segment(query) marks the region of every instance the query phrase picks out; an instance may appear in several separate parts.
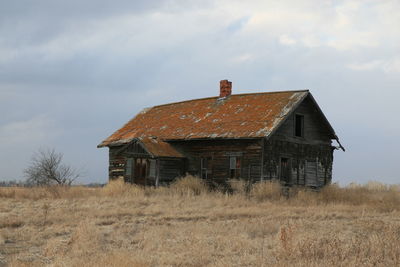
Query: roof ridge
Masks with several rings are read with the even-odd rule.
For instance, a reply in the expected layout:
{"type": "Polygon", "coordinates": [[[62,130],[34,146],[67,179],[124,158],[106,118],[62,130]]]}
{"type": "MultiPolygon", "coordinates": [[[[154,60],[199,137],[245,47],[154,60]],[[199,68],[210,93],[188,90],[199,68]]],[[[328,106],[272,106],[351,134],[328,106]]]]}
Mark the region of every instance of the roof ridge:
{"type": "MultiPolygon", "coordinates": [[[[290,90],[278,91],[260,92],[250,93],[234,94],[230,95],[233,96],[242,96],[249,95],[268,94],[286,93],[290,92],[294,93],[301,92],[309,92],[309,89],[301,89],[299,90],[290,90]]],[[[220,98],[219,96],[215,96],[213,97],[209,97],[194,99],[180,101],[163,104],[148,107],[142,110],[142,113],[144,110],[147,111],[153,108],[165,106],[178,104],[195,101],[212,99],[216,99],[220,98]]]]}

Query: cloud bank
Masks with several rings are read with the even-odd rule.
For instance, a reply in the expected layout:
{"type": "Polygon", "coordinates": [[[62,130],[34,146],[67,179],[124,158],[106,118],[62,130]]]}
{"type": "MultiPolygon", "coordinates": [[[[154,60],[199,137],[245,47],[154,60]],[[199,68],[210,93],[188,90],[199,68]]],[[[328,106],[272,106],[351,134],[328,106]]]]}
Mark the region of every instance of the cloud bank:
{"type": "Polygon", "coordinates": [[[88,176],[81,182],[104,182],[107,178],[107,150],[97,150],[95,146],[144,107],[169,102],[218,95],[218,81],[227,78],[233,81],[234,93],[310,88],[317,100],[348,150],[344,153],[335,153],[334,180],[341,182],[379,180],[389,183],[397,183],[395,159],[400,146],[397,140],[400,130],[396,114],[399,96],[400,73],[400,14],[400,2],[387,0],[317,1],[240,1],[236,0],[198,1],[159,0],[155,1],[73,1],[28,0],[3,2],[0,7],[0,113],[0,179],[19,179],[33,151],[39,147],[50,146],[64,152],[66,160],[72,164],[85,167],[88,176]]]}

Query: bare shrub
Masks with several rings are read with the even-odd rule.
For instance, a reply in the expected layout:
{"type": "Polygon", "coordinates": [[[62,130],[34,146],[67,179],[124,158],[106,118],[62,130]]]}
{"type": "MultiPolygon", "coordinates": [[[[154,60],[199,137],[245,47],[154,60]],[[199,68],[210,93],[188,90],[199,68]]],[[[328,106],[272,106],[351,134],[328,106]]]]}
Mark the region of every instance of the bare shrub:
{"type": "Polygon", "coordinates": [[[77,179],[81,176],[80,172],[70,166],[63,163],[63,153],[57,153],[54,149],[50,150],[49,149],[45,150],[41,149],[32,156],[31,165],[24,170],[25,175],[27,184],[36,185],[55,185],[53,184],[62,185],[70,185],[77,179]]]}
{"type": "Polygon", "coordinates": [[[198,195],[209,192],[209,191],[208,187],[203,180],[197,177],[189,175],[186,176],[178,179],[171,184],[170,188],[174,194],[175,193],[176,193],[180,195],[198,195]]]}
{"type": "Polygon", "coordinates": [[[270,200],[279,200],[281,197],[282,189],[280,183],[277,181],[263,181],[265,182],[261,182],[254,184],[250,192],[252,197],[259,201],[270,200]]]}

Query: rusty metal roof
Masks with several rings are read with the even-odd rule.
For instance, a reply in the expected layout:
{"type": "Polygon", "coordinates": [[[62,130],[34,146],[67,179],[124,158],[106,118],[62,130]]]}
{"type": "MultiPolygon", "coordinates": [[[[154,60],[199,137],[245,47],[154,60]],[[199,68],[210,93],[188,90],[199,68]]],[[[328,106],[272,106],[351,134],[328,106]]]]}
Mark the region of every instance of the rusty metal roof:
{"type": "MultiPolygon", "coordinates": [[[[98,147],[102,147],[112,145],[124,144],[139,138],[156,137],[160,140],[178,140],[232,138],[255,138],[268,137],[283,121],[292,110],[309,94],[309,90],[294,91],[272,92],[234,95],[224,98],[213,97],[180,102],[156,106],[144,109],[126,124],[101,143],[98,147]]],[[[165,147],[166,150],[170,149],[165,147]]]]}
{"type": "Polygon", "coordinates": [[[168,157],[183,158],[184,156],[172,146],[172,145],[157,138],[151,137],[142,137],[137,139],[142,143],[144,147],[152,156],[159,157],[168,157]]]}

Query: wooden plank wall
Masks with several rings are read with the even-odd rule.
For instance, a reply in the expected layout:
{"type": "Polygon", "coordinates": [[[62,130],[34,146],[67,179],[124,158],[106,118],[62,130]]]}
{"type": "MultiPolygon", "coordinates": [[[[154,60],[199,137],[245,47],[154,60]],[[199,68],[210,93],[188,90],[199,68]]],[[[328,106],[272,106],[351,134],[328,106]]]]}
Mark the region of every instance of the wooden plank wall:
{"type": "Polygon", "coordinates": [[[275,132],[274,137],[284,140],[296,143],[311,144],[325,144],[330,145],[332,136],[330,134],[328,126],[326,124],[324,119],[318,110],[310,99],[307,97],[287,119],[283,125],[275,132]],[[295,114],[304,115],[304,137],[294,137],[295,114]]]}
{"type": "Polygon", "coordinates": [[[122,178],[127,182],[132,182],[134,170],[133,170],[132,166],[128,167],[127,165],[128,159],[133,159],[138,157],[141,158],[150,158],[150,156],[140,145],[136,143],[131,143],[133,144],[117,146],[109,147],[109,180],[112,180],[122,178]]]}
{"type": "Polygon", "coordinates": [[[238,139],[234,140],[197,140],[172,142],[172,144],[180,150],[185,152],[187,158],[185,171],[192,175],[200,176],[200,161],[202,157],[210,157],[212,166],[212,180],[218,183],[225,183],[229,177],[230,165],[230,155],[240,155],[242,162],[241,174],[241,178],[246,179],[259,180],[261,173],[261,153],[262,151],[261,140],[257,139],[250,140],[248,139],[238,139]]]}
{"type": "Polygon", "coordinates": [[[293,113],[264,145],[264,153],[263,173],[264,179],[280,179],[280,161],[282,157],[289,158],[291,167],[291,183],[294,184],[318,187],[331,182],[332,174],[333,153],[330,129],[316,107],[310,99],[306,98],[293,113]],[[303,137],[296,137],[294,133],[295,123],[295,114],[304,115],[304,120],[303,137]]]}
{"type": "Polygon", "coordinates": [[[280,173],[279,167],[281,158],[284,157],[289,158],[291,162],[291,184],[302,185],[317,187],[323,186],[331,181],[332,177],[333,148],[329,145],[321,145],[301,144],[280,140],[277,138],[272,138],[268,141],[266,141],[265,148],[263,177],[265,180],[274,179],[279,179],[280,173]]]}
{"type": "Polygon", "coordinates": [[[182,159],[170,158],[160,158],[159,160],[158,158],[159,164],[159,183],[160,185],[167,184],[173,181],[175,178],[183,176],[185,172],[184,167],[184,160],[182,159]]]}
{"type": "Polygon", "coordinates": [[[123,155],[118,153],[122,146],[116,146],[114,147],[109,147],[109,180],[119,179],[120,178],[124,178],[125,172],[126,159],[123,155]]]}

